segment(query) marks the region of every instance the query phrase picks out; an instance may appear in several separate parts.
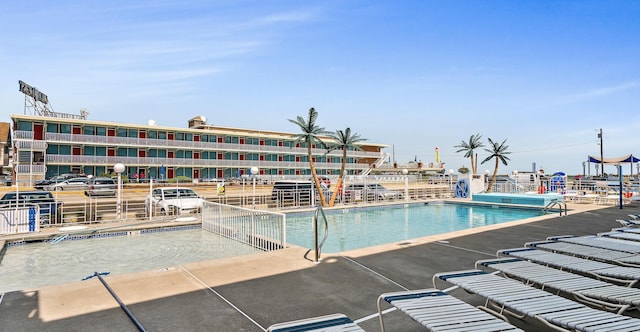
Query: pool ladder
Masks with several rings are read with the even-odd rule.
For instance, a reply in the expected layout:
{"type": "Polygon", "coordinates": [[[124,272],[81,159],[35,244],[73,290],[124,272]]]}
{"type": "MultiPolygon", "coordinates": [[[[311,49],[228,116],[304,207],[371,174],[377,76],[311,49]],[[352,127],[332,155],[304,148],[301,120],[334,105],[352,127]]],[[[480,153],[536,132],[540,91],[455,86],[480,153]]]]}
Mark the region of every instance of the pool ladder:
{"type": "Polygon", "coordinates": [[[560,216],[562,216],[564,210],[564,215],[566,216],[568,212],[567,205],[564,201],[554,200],[550,202],[543,208],[543,213],[545,213],[555,206],[558,206],[560,211],[560,216]]]}
{"type": "Polygon", "coordinates": [[[323,207],[319,207],[315,210],[313,219],[314,239],[314,248],[309,249],[305,254],[304,258],[308,260],[312,259],[307,258],[308,254],[313,250],[315,252],[315,256],[313,262],[318,263],[320,259],[320,255],[322,247],[324,244],[328,236],[328,223],[324,212],[322,208],[323,207]],[[324,235],[323,239],[319,242],[319,231],[318,229],[319,223],[318,223],[320,215],[324,223],[324,235]]]}

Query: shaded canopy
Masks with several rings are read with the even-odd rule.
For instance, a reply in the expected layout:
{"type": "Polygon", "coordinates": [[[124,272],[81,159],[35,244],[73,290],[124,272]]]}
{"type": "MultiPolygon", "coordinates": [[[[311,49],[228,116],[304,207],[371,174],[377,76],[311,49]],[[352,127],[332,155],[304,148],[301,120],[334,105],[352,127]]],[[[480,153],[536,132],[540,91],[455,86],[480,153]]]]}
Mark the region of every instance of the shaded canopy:
{"type": "Polygon", "coordinates": [[[591,156],[590,155],[588,161],[591,163],[617,164],[626,163],[636,163],[640,161],[640,159],[639,159],[635,157],[631,154],[629,154],[629,155],[621,157],[615,158],[602,158],[591,156]]]}

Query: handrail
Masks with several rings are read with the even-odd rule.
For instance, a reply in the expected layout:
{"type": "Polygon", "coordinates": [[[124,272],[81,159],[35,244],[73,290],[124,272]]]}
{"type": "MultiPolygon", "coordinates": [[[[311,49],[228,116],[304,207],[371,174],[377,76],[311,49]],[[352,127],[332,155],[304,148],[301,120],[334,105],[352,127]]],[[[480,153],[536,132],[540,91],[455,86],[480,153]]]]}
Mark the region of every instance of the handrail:
{"type": "Polygon", "coordinates": [[[304,258],[310,260],[307,256],[311,251],[315,249],[315,259],[312,261],[316,263],[319,261],[320,257],[321,250],[328,236],[328,223],[324,211],[322,207],[318,207],[315,211],[313,220],[314,236],[314,248],[309,250],[305,253],[304,258]],[[320,212],[324,221],[325,230],[323,239],[319,243],[318,239],[319,235],[318,230],[318,221],[320,212]]]}
{"type": "Polygon", "coordinates": [[[543,208],[543,212],[545,212],[545,213],[553,207],[553,206],[558,205],[560,209],[560,216],[562,216],[563,209],[565,217],[568,213],[568,210],[567,205],[565,202],[557,200],[554,200],[550,202],[543,208]]]}

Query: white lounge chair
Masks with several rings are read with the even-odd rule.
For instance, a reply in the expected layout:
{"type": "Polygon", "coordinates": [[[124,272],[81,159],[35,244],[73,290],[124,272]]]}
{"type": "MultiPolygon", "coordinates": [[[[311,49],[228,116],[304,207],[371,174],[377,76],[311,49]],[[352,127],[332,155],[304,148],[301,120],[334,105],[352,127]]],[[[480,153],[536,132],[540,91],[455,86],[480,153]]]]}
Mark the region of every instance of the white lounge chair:
{"type": "Polygon", "coordinates": [[[486,299],[486,306],[492,304],[497,307],[498,314],[508,313],[522,318],[529,317],[538,320],[554,330],[569,331],[636,331],[640,326],[640,319],[591,308],[585,305],[545,291],[525,285],[518,281],[505,278],[479,270],[458,271],[438,273],[433,276],[434,287],[439,279],[455,285],[469,292],[474,293],[486,299]]]}
{"type": "Polygon", "coordinates": [[[322,331],[323,332],[327,331],[336,332],[340,331],[343,332],[361,332],[365,331],[344,314],[338,314],[340,313],[310,318],[274,324],[267,328],[267,332],[312,332],[310,331],[318,332],[322,331]]]}
{"type": "Polygon", "coordinates": [[[487,267],[501,272],[508,277],[512,277],[530,284],[534,284],[545,290],[551,290],[572,295],[576,300],[590,304],[606,310],[616,310],[620,315],[628,309],[640,307],[640,289],[611,284],[603,281],[533,263],[519,259],[505,258],[481,260],[476,262],[476,268],[487,267]]]}
{"type": "Polygon", "coordinates": [[[589,246],[580,244],[552,241],[537,241],[525,243],[525,247],[531,247],[548,251],[590,259],[612,263],[625,266],[640,267],[640,254],[589,246]]]}
{"type": "Polygon", "coordinates": [[[631,253],[640,253],[640,243],[636,242],[604,237],[592,236],[555,236],[551,237],[548,237],[547,240],[570,243],[583,245],[600,248],[603,248],[620,251],[631,253]]]}
{"type": "Polygon", "coordinates": [[[487,332],[496,331],[523,331],[507,322],[505,317],[501,319],[485,311],[476,308],[471,305],[437,289],[423,289],[419,290],[404,291],[385,293],[379,296],[377,304],[381,328],[383,332],[385,331],[381,305],[383,300],[397,308],[425,327],[430,331],[483,331],[487,332]]]}
{"type": "Polygon", "coordinates": [[[631,232],[618,231],[614,230],[614,231],[599,233],[596,235],[603,237],[607,237],[619,239],[632,241],[636,241],[636,242],[640,241],[640,234],[638,234],[631,232]]]}
{"type": "Polygon", "coordinates": [[[640,268],[622,266],[571,256],[559,254],[532,248],[516,248],[512,249],[507,249],[499,250],[497,254],[499,258],[504,256],[515,257],[550,266],[570,271],[592,275],[597,278],[632,286],[640,281],[640,268]]]}

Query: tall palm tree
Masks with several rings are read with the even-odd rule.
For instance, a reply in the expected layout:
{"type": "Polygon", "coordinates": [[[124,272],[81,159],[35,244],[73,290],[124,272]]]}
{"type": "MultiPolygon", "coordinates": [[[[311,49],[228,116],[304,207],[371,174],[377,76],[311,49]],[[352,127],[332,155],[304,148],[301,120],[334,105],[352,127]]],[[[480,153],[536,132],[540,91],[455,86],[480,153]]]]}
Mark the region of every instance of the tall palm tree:
{"type": "Polygon", "coordinates": [[[471,135],[468,142],[462,141],[460,145],[453,146],[461,149],[455,152],[465,152],[464,158],[470,158],[471,162],[471,168],[472,174],[477,174],[477,153],[474,159],[474,150],[485,146],[481,141],[482,136],[479,134],[474,134],[476,135],[471,135]]]}
{"type": "Polygon", "coordinates": [[[481,162],[482,164],[494,158],[495,158],[495,164],[494,171],[487,188],[487,192],[490,192],[495,182],[498,170],[499,162],[500,160],[505,166],[508,165],[507,160],[511,160],[505,155],[512,153],[507,151],[508,147],[505,143],[506,143],[506,139],[501,143],[494,142],[491,138],[487,138],[491,146],[491,149],[484,149],[491,154],[481,162]]]}
{"type": "Polygon", "coordinates": [[[366,141],[366,139],[360,137],[360,135],[356,133],[352,133],[350,128],[346,128],[344,131],[340,130],[336,130],[335,134],[328,135],[335,141],[329,145],[326,152],[328,153],[334,150],[342,150],[341,166],[339,176],[337,182],[334,187],[330,201],[329,206],[334,206],[338,192],[341,187],[346,165],[347,153],[348,149],[354,149],[362,151],[362,149],[357,143],[364,141],[366,141]]]}
{"type": "Polygon", "coordinates": [[[306,119],[301,116],[297,116],[296,120],[289,119],[287,120],[299,126],[302,133],[295,135],[296,139],[295,144],[302,142],[306,143],[310,169],[316,188],[318,188],[319,198],[323,207],[327,204],[325,200],[324,194],[321,188],[314,164],[312,152],[312,147],[315,142],[322,148],[326,147],[325,143],[318,136],[330,134],[330,132],[325,130],[325,128],[316,126],[316,120],[318,116],[318,112],[313,108],[310,108],[306,119]]]}

